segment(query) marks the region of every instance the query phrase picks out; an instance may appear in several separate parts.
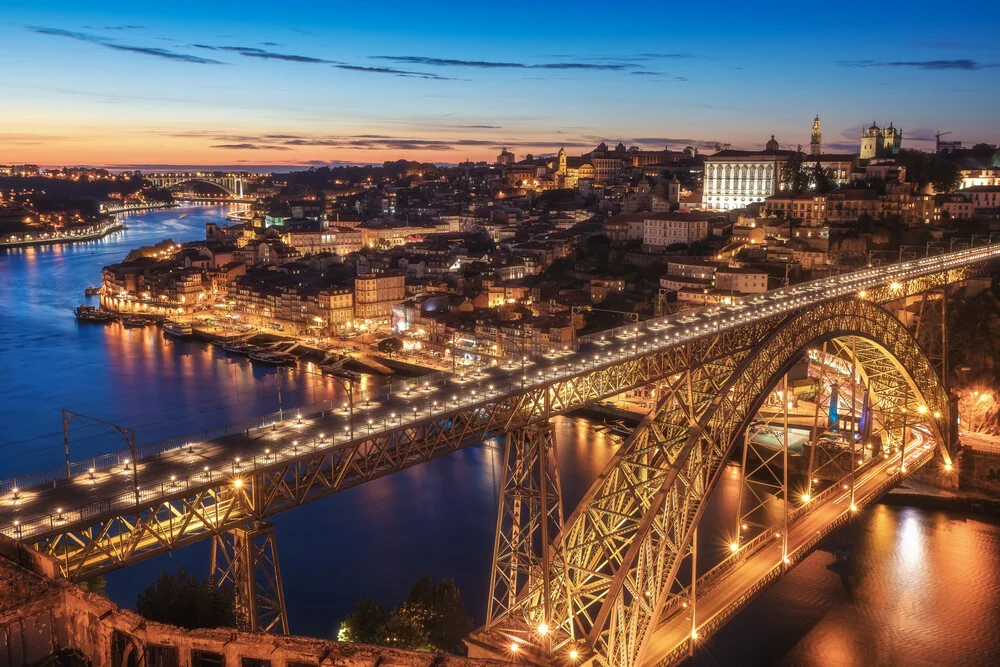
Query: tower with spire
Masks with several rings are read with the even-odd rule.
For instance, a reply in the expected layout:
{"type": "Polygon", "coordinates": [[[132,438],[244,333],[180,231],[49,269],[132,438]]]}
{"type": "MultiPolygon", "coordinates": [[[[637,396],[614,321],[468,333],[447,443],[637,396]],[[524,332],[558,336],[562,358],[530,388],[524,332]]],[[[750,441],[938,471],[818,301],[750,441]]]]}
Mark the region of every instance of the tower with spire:
{"type": "Polygon", "coordinates": [[[822,153],[822,141],[821,124],[819,115],[817,114],[814,120],[812,128],[810,146],[810,154],[814,157],[819,157],[822,153]]]}

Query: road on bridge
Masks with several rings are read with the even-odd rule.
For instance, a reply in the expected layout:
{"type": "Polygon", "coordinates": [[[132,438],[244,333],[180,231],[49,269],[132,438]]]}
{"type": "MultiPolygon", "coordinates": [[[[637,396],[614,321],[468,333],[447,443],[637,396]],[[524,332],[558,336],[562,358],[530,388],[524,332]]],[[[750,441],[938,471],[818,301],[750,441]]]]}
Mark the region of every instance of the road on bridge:
{"type": "Polygon", "coordinates": [[[849,295],[864,298],[866,291],[885,290],[885,300],[905,295],[905,281],[1000,257],[1000,243],[901,264],[871,268],[775,290],[752,298],[749,302],[683,312],[579,339],[573,349],[554,352],[522,364],[495,368],[475,379],[450,377],[431,384],[411,381],[381,397],[355,402],[352,411],[346,407],[334,408],[223,438],[162,451],[133,463],[124,451],[113,464],[67,478],[49,479],[29,487],[15,479],[0,483],[0,531],[29,543],[93,525],[97,518],[111,514],[125,515],[137,505],[133,491],[132,466],[138,467],[139,505],[192,494],[196,490],[241,484],[241,477],[262,469],[274,469],[322,451],[354,448],[368,439],[434,420],[448,422],[458,412],[480,411],[494,403],[609,368],[729,330],[736,330],[748,323],[782,316],[849,295]]]}

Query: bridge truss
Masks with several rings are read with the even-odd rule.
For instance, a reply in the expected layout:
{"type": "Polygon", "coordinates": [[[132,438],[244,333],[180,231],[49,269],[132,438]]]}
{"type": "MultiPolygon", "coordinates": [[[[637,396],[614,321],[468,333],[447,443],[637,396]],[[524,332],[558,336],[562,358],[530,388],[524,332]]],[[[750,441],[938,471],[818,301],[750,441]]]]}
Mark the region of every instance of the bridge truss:
{"type": "Polygon", "coordinates": [[[262,565],[277,573],[277,556],[266,520],[275,514],[505,433],[521,444],[509,444],[504,511],[499,521],[489,625],[479,636],[484,646],[508,647],[511,640],[557,665],[573,652],[607,665],[639,665],[656,623],[675,591],[704,503],[737,442],[785,372],[808,350],[825,344],[842,356],[848,344],[886,432],[907,427],[898,414],[920,415],[932,434],[942,460],[951,465],[949,405],[934,368],[906,328],[880,305],[914,297],[975,276],[992,257],[993,251],[941,261],[910,273],[867,272],[855,280],[835,281],[815,299],[789,298],[782,307],[764,305],[752,317],[745,311],[690,326],[656,322],[628,327],[581,343],[574,355],[553,360],[533,359],[524,370],[469,384],[454,378],[355,406],[324,410],[248,432],[230,443],[196,443],[147,460],[119,463],[53,489],[72,495],[73,487],[130,480],[122,492],[80,505],[55,507],[44,488],[1,490],[0,530],[60,560],[64,574],[77,581],[205,539],[218,540],[214,568],[219,582],[240,574],[246,626],[287,632],[280,585],[262,593],[252,586],[248,575],[262,565]],[[657,404],[560,529],[557,478],[542,475],[553,467],[542,459],[554,454],[545,425],[551,417],[640,387],[655,391],[657,404]],[[237,545],[249,543],[246,530],[267,547],[241,559],[237,545]],[[267,619],[255,610],[272,609],[267,619]]]}
{"type": "MultiPolygon", "coordinates": [[[[935,370],[908,330],[886,310],[861,297],[833,301],[781,320],[743,328],[738,340],[719,339],[662,374],[656,384],[657,406],[625,443],[552,543],[548,562],[561,564],[535,576],[559,581],[544,598],[536,586],[525,586],[517,602],[473,637],[476,642],[494,647],[493,655],[509,657],[514,651],[546,664],[570,664],[581,658],[612,667],[645,664],[649,643],[666,608],[678,599],[678,576],[685,561],[693,560],[692,541],[708,497],[753,420],[770,397],[777,396],[783,445],[776,453],[757,457],[757,468],[745,467],[740,476],[753,487],[765,475],[770,492],[766,502],[777,506],[787,527],[789,513],[803,504],[801,490],[793,496],[789,485],[787,372],[817,345],[833,344],[849,365],[851,374],[869,395],[878,424],[879,454],[900,457],[900,473],[906,473],[906,432],[919,424],[937,444],[948,462],[949,403],[935,370]],[[563,617],[553,617],[550,610],[569,609],[563,617]]],[[[872,460],[874,452],[858,454],[847,466],[852,486],[854,472],[872,460]]],[[[780,561],[789,562],[788,531],[784,530],[780,561]]],[[[853,435],[855,403],[851,404],[849,424],[853,435]]],[[[816,472],[814,459],[807,474],[810,481],[816,472]]],[[[740,551],[739,537],[734,536],[733,550],[740,551]]],[[[740,527],[748,524],[745,514],[740,516],[740,527]]],[[[746,544],[754,544],[754,535],[746,535],[746,544]]]]}

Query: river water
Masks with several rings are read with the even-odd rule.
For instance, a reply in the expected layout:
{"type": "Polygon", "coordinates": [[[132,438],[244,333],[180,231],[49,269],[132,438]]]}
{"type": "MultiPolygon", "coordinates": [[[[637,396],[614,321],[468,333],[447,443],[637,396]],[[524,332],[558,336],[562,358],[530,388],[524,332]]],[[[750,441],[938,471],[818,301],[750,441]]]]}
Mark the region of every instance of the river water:
{"type": "MultiPolygon", "coordinates": [[[[196,206],[126,215],[127,231],[84,244],[0,251],[0,361],[5,379],[0,385],[0,477],[63,465],[61,408],[135,428],[140,445],[276,410],[275,374],[202,343],[165,340],[159,330],[78,324],[71,315],[86,286],[99,284],[101,266],[121,260],[130,248],[168,238],[179,242],[203,238],[205,222],[224,222],[225,206],[196,206]]],[[[698,653],[697,665],[1000,665],[1000,521],[991,518],[880,505],[872,507],[765,593],[698,653]]],[[[478,623],[483,620],[501,469],[499,444],[491,441],[281,514],[274,519],[291,628],[294,633],[334,638],[339,622],[358,597],[369,597],[389,606],[398,603],[421,575],[454,578],[478,623]]],[[[617,443],[582,419],[559,418],[556,429],[567,516],[613,454],[617,443]]],[[[208,574],[209,546],[203,542],[108,575],[108,594],[122,606],[132,606],[138,593],[165,568],[208,574]]],[[[737,495],[737,474],[725,475],[700,529],[700,557],[705,564],[724,554],[737,495]]],[[[73,460],[124,447],[119,437],[79,417],[71,424],[70,445],[73,460]]],[[[283,383],[284,406],[340,397],[339,384],[300,371],[283,383]]]]}

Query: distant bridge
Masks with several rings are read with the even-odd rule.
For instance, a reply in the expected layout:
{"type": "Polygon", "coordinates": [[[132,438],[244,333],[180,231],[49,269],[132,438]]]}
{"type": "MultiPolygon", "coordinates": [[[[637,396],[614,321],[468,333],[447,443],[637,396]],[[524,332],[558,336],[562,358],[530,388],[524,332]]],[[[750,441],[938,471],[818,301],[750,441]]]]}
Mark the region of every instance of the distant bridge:
{"type": "Polygon", "coordinates": [[[144,175],[145,180],[149,181],[155,188],[170,189],[183,184],[197,182],[210,184],[218,187],[234,198],[243,198],[245,194],[247,179],[245,174],[238,174],[218,172],[193,172],[189,173],[160,173],[144,175]]]}
{"type": "Polygon", "coordinates": [[[955,412],[941,378],[947,378],[945,307],[948,287],[985,273],[1000,257],[1000,243],[898,264],[876,267],[771,291],[740,304],[687,311],[578,339],[572,348],[503,364],[473,376],[409,380],[334,406],[331,402],[294,415],[276,414],[226,430],[225,435],[135,449],[132,431],[120,429],[131,449],[72,466],[61,476],[30,475],[0,484],[0,531],[61,560],[64,573],[75,581],[210,538],[216,580],[235,584],[238,611],[251,629],[288,632],[273,530],[265,520],[274,514],[505,433],[507,444],[486,624],[469,638],[470,655],[547,666],[579,664],[626,667],[676,664],[828,534],[916,469],[935,459],[940,474],[949,476],[957,443],[955,412]],[[550,418],[640,387],[656,397],[656,406],[623,444],[570,517],[564,520],[550,418]],[[740,495],[727,557],[707,573],[698,567],[697,530],[709,497],[732,460],[739,461],[740,495]],[[814,388],[809,403],[798,403],[787,374],[805,368],[814,388]],[[800,456],[790,454],[791,426],[811,421],[800,456]]]}

